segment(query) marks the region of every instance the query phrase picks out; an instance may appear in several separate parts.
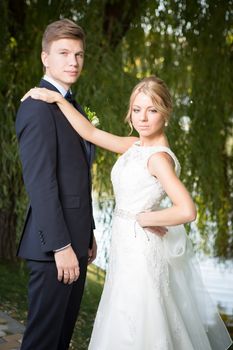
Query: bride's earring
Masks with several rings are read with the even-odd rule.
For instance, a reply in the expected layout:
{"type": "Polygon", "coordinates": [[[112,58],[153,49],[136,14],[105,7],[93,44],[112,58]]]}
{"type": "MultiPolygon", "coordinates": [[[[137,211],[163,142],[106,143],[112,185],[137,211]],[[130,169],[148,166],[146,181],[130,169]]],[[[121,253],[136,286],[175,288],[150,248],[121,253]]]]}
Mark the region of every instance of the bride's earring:
{"type": "Polygon", "coordinates": [[[166,120],[164,126],[167,127],[168,126],[168,122],[166,120]]]}

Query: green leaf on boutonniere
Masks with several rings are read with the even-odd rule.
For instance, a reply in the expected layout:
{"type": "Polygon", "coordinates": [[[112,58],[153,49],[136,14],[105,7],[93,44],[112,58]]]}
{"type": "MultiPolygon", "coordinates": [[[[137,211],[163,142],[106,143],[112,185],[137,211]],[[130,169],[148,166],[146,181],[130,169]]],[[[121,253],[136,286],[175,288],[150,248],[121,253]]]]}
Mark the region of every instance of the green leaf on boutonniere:
{"type": "Polygon", "coordinates": [[[88,117],[88,118],[92,124],[92,125],[96,127],[96,126],[100,125],[100,123],[99,119],[94,111],[91,111],[89,107],[85,106],[84,109],[84,111],[88,117]]]}

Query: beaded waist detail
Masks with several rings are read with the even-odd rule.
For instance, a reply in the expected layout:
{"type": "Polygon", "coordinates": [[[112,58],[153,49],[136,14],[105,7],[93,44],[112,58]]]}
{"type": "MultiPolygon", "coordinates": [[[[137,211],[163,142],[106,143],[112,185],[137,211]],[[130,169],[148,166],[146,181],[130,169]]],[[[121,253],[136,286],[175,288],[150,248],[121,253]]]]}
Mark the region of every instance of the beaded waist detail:
{"type": "Polygon", "coordinates": [[[117,216],[121,218],[129,220],[133,220],[134,224],[134,233],[135,239],[137,236],[137,230],[142,230],[144,233],[148,241],[150,241],[150,239],[147,233],[138,223],[136,219],[136,216],[137,214],[132,213],[122,209],[116,208],[115,208],[114,212],[114,216],[117,216]]]}
{"type": "Polygon", "coordinates": [[[114,214],[114,215],[125,219],[136,220],[136,214],[132,213],[122,209],[116,208],[115,207],[114,214]]]}

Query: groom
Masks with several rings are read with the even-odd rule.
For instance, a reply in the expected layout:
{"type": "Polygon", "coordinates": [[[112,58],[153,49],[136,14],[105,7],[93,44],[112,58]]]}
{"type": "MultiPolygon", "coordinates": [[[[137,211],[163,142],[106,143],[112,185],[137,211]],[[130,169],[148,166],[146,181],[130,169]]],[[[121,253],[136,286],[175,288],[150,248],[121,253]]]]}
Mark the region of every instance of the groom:
{"type": "MultiPolygon", "coordinates": [[[[96,255],[96,245],[93,233],[94,224],[92,212],[91,185],[90,169],[94,153],[94,146],[81,138],[72,128],[56,104],[48,104],[44,102],[28,98],[21,105],[17,114],[16,128],[23,170],[24,183],[30,200],[30,204],[18,250],[18,256],[26,259],[30,271],[29,288],[29,305],[28,320],[22,344],[21,350],[68,350],[82,297],[86,275],[87,264],[93,261],[96,255]]],[[[82,70],[84,60],[85,38],[83,29],[70,20],[64,19],[51,23],[45,30],[42,41],[42,52],[41,56],[45,74],[39,86],[58,91],[64,96],[82,113],[82,109],[73,99],[70,92],[71,85],[77,81],[82,70]]]]}

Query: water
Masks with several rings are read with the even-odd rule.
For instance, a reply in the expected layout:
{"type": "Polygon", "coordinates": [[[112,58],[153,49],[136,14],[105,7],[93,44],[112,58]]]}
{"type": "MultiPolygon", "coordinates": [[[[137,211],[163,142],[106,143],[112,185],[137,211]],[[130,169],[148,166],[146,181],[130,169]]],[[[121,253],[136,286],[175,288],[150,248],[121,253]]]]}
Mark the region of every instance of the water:
{"type": "Polygon", "coordinates": [[[216,258],[207,258],[200,261],[200,265],[203,276],[203,280],[214,302],[218,307],[220,311],[229,316],[233,315],[233,261],[228,261],[220,264],[216,258]]]}

